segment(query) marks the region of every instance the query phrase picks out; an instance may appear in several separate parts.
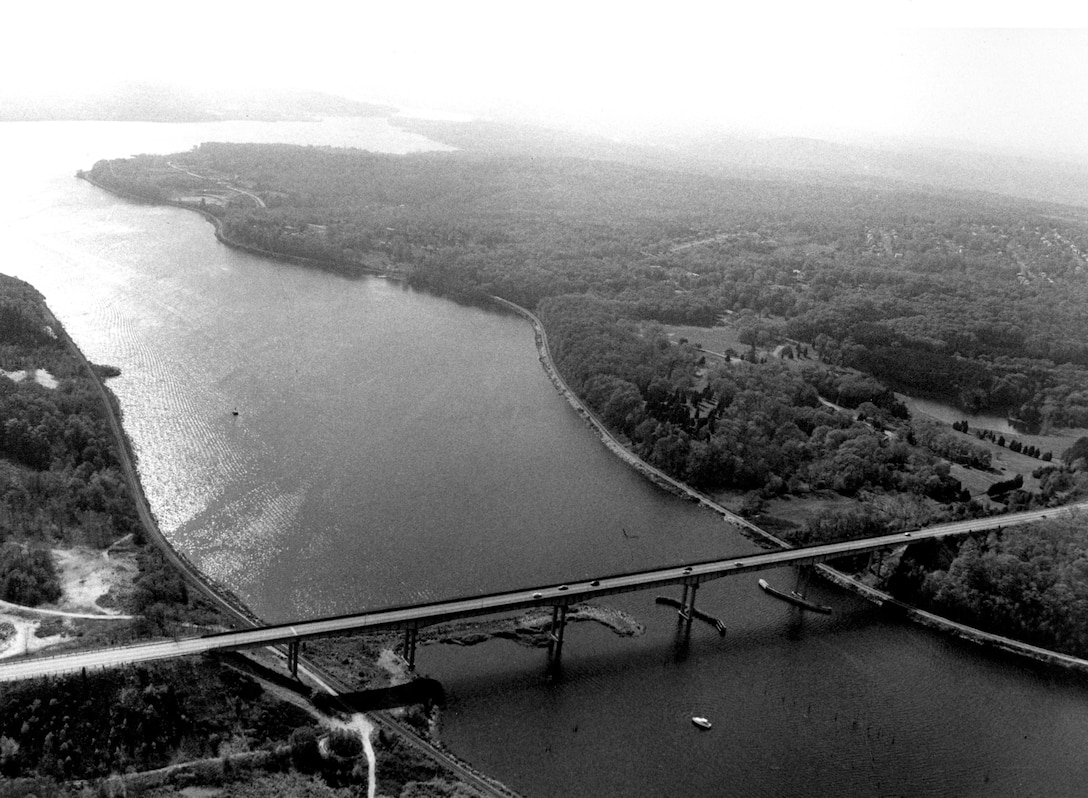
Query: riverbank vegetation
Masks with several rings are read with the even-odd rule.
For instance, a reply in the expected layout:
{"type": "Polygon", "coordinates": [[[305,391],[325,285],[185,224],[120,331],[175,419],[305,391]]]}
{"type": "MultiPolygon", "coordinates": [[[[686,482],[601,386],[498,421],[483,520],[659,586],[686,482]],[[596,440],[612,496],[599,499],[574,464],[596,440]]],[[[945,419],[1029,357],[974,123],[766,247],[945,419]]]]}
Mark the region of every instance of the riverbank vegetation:
{"type": "Polygon", "coordinates": [[[249,750],[286,740],[294,728],[309,724],[313,719],[299,709],[268,696],[257,682],[239,673],[199,660],[181,660],[169,663],[87,672],[75,676],[7,685],[0,693],[0,774],[8,778],[24,776],[103,778],[129,770],[150,770],[188,759],[214,758],[233,751],[249,750]]]}
{"type": "MultiPolygon", "coordinates": [[[[271,684],[216,660],[193,658],[7,685],[0,693],[0,796],[55,796],[112,795],[185,796],[198,789],[215,795],[357,795],[367,782],[368,766],[359,732],[308,705],[305,689],[281,677],[271,684]],[[292,700],[284,700],[284,693],[297,693],[292,700]]],[[[373,747],[380,756],[377,782],[383,796],[474,794],[417,752],[385,733],[377,735],[373,747]],[[420,782],[433,786],[434,792],[421,792],[420,782]]]]}
{"type": "Polygon", "coordinates": [[[1030,527],[1014,527],[976,534],[962,540],[936,541],[913,545],[904,555],[884,585],[902,599],[969,626],[1075,656],[1088,657],[1088,531],[1081,516],[1064,513],[1030,527]]]}
{"type": "Polygon", "coordinates": [[[241,194],[216,209],[230,238],[262,249],[361,265],[377,254],[412,272],[413,284],[457,295],[498,295],[533,309],[543,298],[591,292],[619,303],[626,317],[712,326],[727,312],[743,309],[783,317],[785,335],[811,345],[825,362],[854,366],[907,393],[935,397],[974,411],[985,409],[1009,413],[1029,425],[1088,426],[1088,345],[1079,331],[1088,328],[1088,232],[1070,208],[884,183],[757,181],[648,169],[611,162],[460,153],[395,156],[332,148],[206,143],[186,154],[99,162],[88,174],[105,186],[150,199],[180,199],[233,186],[261,197],[263,209],[241,194]]]}
{"type": "MultiPolygon", "coordinates": [[[[758,180],[649,168],[613,161],[468,152],[395,156],[324,147],[206,143],[187,153],[98,162],[88,174],[95,182],[127,195],[186,204],[215,214],[228,241],[262,250],[338,263],[348,273],[383,260],[423,289],[474,300],[496,295],[534,310],[543,322],[557,368],[573,389],[624,444],[650,463],[747,513],[807,502],[824,508],[782,525],[787,538],[812,543],[964,517],[1062,503],[1088,488],[1086,462],[1040,446],[1036,435],[1088,424],[1088,226],[1072,208],[871,180],[758,180]],[[1022,432],[1015,436],[914,418],[892,390],[1010,418],[1022,432]],[[696,337],[669,337],[666,324],[717,330],[726,324],[737,344],[715,353],[696,337]]],[[[999,588],[1015,592],[1023,585],[1001,582],[999,588]]]]}
{"type": "MultiPolygon", "coordinates": [[[[230,621],[196,593],[146,536],[122,469],[119,451],[95,376],[89,373],[40,295],[26,283],[0,274],[0,507],[0,599],[19,606],[0,608],[0,655],[11,656],[38,649],[26,640],[28,635],[62,648],[110,644],[221,628],[230,621]],[[100,595],[87,584],[90,567],[96,578],[106,571],[131,574],[100,595]],[[25,608],[50,607],[44,619],[25,608]]],[[[326,728],[313,726],[320,714],[309,703],[309,690],[299,683],[248,663],[265,681],[210,658],[88,672],[50,679],[6,684],[0,690],[0,795],[50,796],[147,794],[182,795],[194,784],[239,795],[274,794],[356,795],[368,769],[358,758],[315,754],[316,741],[336,737],[326,728]]],[[[468,794],[456,780],[417,751],[386,734],[375,745],[381,755],[379,781],[384,795],[419,794],[418,782],[427,782],[436,794],[468,794]]],[[[98,377],[117,376],[117,369],[95,366],[98,377]]]]}
{"type": "MultiPolygon", "coordinates": [[[[89,373],[67,343],[64,332],[35,290],[19,280],[0,275],[0,391],[0,411],[4,420],[0,430],[0,599],[31,608],[63,598],[55,550],[80,548],[101,551],[122,540],[132,544],[138,569],[131,585],[111,596],[113,609],[138,615],[136,622],[114,624],[108,634],[97,624],[89,637],[124,640],[136,635],[160,634],[183,622],[222,623],[213,609],[189,594],[180,575],[167,565],[157,549],[148,544],[120,464],[118,450],[96,380],[116,370],[99,368],[99,378],[89,373]]],[[[68,627],[78,627],[77,619],[67,619],[68,627]]]]}

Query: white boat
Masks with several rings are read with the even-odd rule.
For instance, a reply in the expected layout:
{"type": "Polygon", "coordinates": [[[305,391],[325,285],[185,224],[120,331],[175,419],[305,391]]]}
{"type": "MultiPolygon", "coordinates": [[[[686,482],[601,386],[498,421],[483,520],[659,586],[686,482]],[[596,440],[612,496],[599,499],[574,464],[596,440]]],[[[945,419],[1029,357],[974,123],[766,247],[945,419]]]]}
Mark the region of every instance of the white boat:
{"type": "Polygon", "coordinates": [[[691,719],[693,724],[703,729],[710,729],[712,726],[711,722],[705,717],[693,716],[691,719]]]}

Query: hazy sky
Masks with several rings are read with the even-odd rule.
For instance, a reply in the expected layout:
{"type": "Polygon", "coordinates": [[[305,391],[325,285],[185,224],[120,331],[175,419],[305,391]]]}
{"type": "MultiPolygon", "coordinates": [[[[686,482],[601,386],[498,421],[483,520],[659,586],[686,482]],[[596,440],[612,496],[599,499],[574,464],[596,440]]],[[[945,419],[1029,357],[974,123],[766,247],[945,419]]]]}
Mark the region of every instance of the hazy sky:
{"type": "Polygon", "coordinates": [[[127,79],[316,88],[366,99],[494,116],[513,114],[614,135],[699,124],[759,131],[813,135],[926,136],[1088,154],[1088,13],[1067,2],[969,3],[896,0],[889,2],[796,2],[742,3],[467,2],[272,2],[158,3],[105,0],[95,3],[25,3],[5,12],[0,63],[8,87],[85,86],[127,79]]]}

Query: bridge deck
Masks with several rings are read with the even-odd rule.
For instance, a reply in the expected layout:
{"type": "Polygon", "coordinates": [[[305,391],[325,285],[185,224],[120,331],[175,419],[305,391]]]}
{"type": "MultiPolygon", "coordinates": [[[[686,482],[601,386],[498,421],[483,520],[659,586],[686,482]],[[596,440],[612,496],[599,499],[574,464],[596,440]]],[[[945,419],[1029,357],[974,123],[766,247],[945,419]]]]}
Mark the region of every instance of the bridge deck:
{"type": "Polygon", "coordinates": [[[567,606],[612,595],[670,585],[693,585],[720,578],[791,565],[810,564],[924,540],[1038,521],[1047,517],[1088,508],[1088,502],[1066,508],[1024,512],[939,525],[923,529],[870,538],[741,556],[631,573],[613,575],[561,585],[552,585],[296,622],[190,638],[0,663],[0,681],[68,671],[168,658],[212,651],[291,643],[307,639],[357,632],[411,629],[466,618],[517,611],[537,607],[567,606]]]}

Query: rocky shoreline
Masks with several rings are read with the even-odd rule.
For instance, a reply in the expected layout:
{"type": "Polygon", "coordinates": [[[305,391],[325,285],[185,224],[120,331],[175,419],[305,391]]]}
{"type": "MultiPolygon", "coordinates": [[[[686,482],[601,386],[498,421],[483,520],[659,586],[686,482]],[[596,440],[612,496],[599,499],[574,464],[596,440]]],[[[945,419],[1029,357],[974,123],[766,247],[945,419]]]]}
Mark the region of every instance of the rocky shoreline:
{"type": "MultiPolygon", "coordinates": [[[[467,646],[477,645],[493,639],[507,639],[525,647],[537,648],[546,646],[549,642],[550,610],[543,609],[529,611],[517,617],[482,621],[466,621],[426,628],[420,631],[419,644],[445,644],[467,646]]],[[[577,604],[570,607],[566,616],[566,623],[591,622],[605,626],[618,636],[634,637],[645,633],[644,626],[627,613],[610,607],[586,604],[577,604]]]]}

